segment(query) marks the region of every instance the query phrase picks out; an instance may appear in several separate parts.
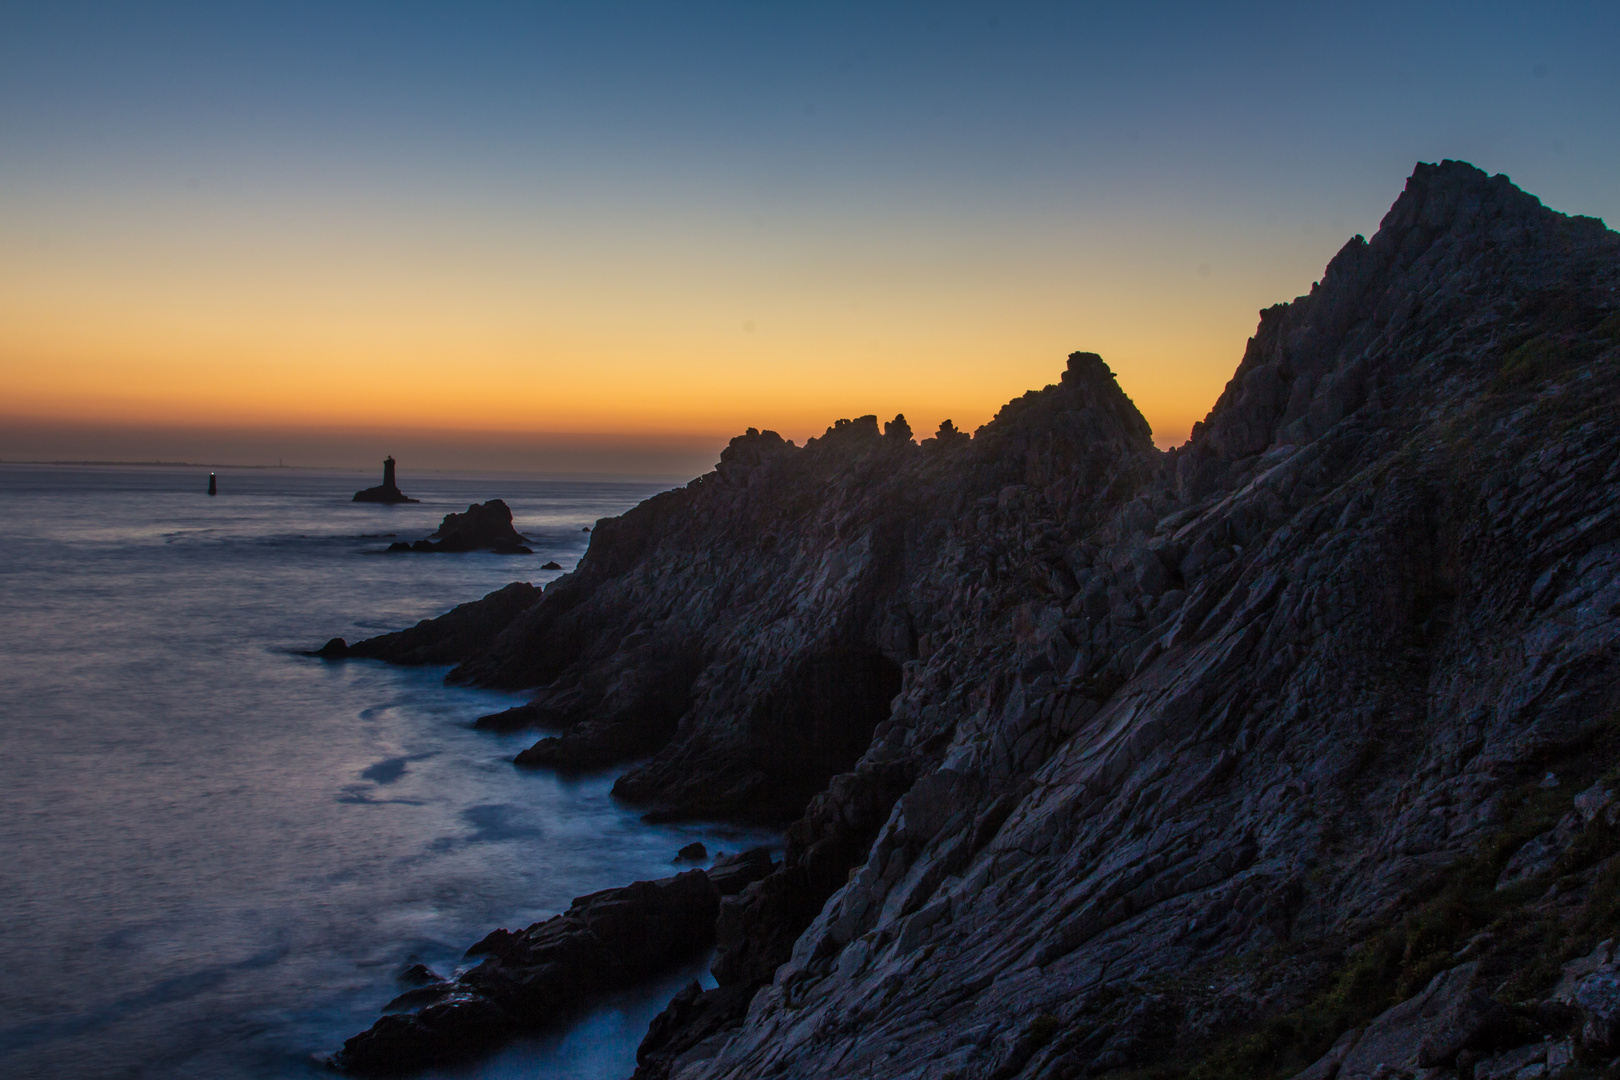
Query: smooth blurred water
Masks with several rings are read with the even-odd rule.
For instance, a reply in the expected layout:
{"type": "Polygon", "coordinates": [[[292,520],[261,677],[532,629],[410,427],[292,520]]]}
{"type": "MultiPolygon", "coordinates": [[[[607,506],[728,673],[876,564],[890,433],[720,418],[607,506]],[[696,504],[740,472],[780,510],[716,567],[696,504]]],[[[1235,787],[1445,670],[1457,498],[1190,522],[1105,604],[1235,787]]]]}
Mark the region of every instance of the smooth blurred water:
{"type": "MultiPolygon", "coordinates": [[[[355,639],[413,623],[514,580],[550,581],[540,563],[576,564],[595,519],[620,512],[668,484],[401,474],[401,485],[422,504],[387,508],[348,501],[376,476],[295,470],[220,470],[220,496],[206,496],[206,469],[0,465],[0,1013],[0,1075],[19,1078],[259,1078],[321,1075],[314,1060],[375,1020],[402,967],[419,960],[447,974],[469,944],[497,926],[524,926],[597,889],[670,873],[674,850],[696,838],[728,851],[769,838],[716,826],[650,826],[609,797],[612,775],[566,778],[509,764],[535,733],[500,736],[471,729],[471,720],[522,698],[443,686],[444,668],[402,669],[369,662],[326,663],[296,654],[337,635],[355,639]],[[494,496],[506,499],[535,556],[381,554],[391,540],[426,537],[445,513],[494,496]]],[[[497,1056],[445,1075],[621,1079],[648,1021],[700,964],[655,986],[621,996],[497,1056]]]]}

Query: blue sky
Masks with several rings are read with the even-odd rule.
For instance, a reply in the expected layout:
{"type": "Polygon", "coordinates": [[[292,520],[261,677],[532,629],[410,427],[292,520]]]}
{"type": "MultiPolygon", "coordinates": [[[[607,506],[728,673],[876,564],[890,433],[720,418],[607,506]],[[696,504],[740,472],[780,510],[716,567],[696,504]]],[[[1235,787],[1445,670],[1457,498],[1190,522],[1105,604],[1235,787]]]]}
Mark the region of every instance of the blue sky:
{"type": "MultiPolygon", "coordinates": [[[[1504,173],[1560,211],[1620,216],[1620,4],[1207,5],[965,4],[98,4],[7,5],[0,23],[0,287],[2,379],[16,375],[11,411],[60,420],[177,423],[227,407],[191,393],[205,358],[227,371],[281,365],[281,386],[336,372],[358,387],[377,380],[381,354],[414,356],[402,376],[423,388],[390,406],[400,422],[452,430],[474,424],[474,402],[433,381],[434,366],[456,365],[467,387],[514,387],[502,430],[726,433],[747,422],[805,433],[843,414],[892,409],[980,424],[1005,398],[1050,379],[1069,348],[1101,348],[1166,443],[1178,441],[1228,378],[1259,307],[1303,292],[1351,232],[1370,233],[1416,161],[1455,157],[1504,173]],[[116,370],[140,371],[139,387],[116,387],[116,370]]],[[[332,418],[255,384],[243,423],[325,424],[332,418]]]]}

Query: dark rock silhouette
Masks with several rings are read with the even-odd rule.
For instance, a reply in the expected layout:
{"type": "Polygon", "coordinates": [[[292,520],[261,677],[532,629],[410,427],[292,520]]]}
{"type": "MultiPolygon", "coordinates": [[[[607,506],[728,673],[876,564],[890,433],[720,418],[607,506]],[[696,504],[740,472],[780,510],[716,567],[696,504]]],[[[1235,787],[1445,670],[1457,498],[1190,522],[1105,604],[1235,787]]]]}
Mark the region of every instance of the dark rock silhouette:
{"type": "Polygon", "coordinates": [[[385,459],[382,485],[358,491],[353,497],[352,501],[357,502],[391,504],[414,503],[420,501],[405,496],[397,486],[395,479],[395,460],[390,456],[385,459]]]}
{"type": "Polygon", "coordinates": [[[714,472],[598,524],[585,557],[451,672],[456,680],[535,690],[523,717],[558,733],[525,752],[542,765],[636,760],[614,789],[655,816],[790,820],[781,865],[718,905],[714,992],[687,988],[653,1026],[639,1056],[642,1080],[845,1076],[1084,1077],[1131,1069],[1133,1075],[1483,1078],[1546,1075],[1620,1054],[1620,563],[1620,238],[1598,221],[1554,213],[1501,177],[1451,161],[1418,167],[1372,239],[1352,238],[1307,295],[1266,310],[1232,381],[1185,447],[1163,453],[1099,356],[1075,352],[1058,382],[1011,401],[970,439],[944,430],[922,445],[882,434],[873,416],[839,422],[801,448],[759,431],[734,438],[714,472]]]}
{"type": "Polygon", "coordinates": [[[922,445],[926,447],[951,447],[971,439],[971,435],[956,428],[952,420],[946,418],[941,423],[936,435],[923,441],[922,445]]]}
{"type": "Polygon", "coordinates": [[[479,965],[452,981],[409,992],[415,1011],[382,1016],[371,1029],[348,1040],[333,1062],[346,1071],[362,1074],[400,1073],[464,1057],[502,1041],[519,1030],[541,1026],[568,1013],[590,996],[629,987],[699,953],[711,943],[720,895],[702,870],[691,870],[673,877],[612,889],[576,899],[567,912],[518,932],[496,930],[470,949],[467,955],[486,957],[479,965]]]}
{"type": "Polygon", "coordinates": [[[439,984],[448,981],[442,976],[433,971],[424,964],[418,963],[406,967],[397,977],[397,981],[402,985],[413,988],[439,984]]]}
{"type": "Polygon", "coordinates": [[[429,538],[412,543],[396,542],[388,547],[389,552],[437,552],[452,553],[487,550],[500,554],[534,554],[525,544],[525,538],[513,528],[510,508],[499,498],[480,504],[470,504],[466,512],[447,514],[438,529],[429,538]]]}
{"type": "Polygon", "coordinates": [[[496,499],[480,504],[471,504],[463,514],[448,513],[433,536],[438,537],[438,548],[445,551],[465,551],[483,549],[515,548],[522,545],[524,538],[513,528],[511,511],[503,500],[496,499]]]}
{"type": "Polygon", "coordinates": [[[545,570],[562,570],[562,565],[553,560],[551,560],[541,565],[540,569],[545,570]]]}
{"type": "Polygon", "coordinates": [[[468,602],[437,618],[422,621],[410,628],[349,645],[341,637],[328,641],[315,655],[328,659],[356,658],[377,659],[403,665],[440,664],[457,663],[488,648],[517,615],[537,601],[542,592],[537,588],[524,582],[514,582],[476,601],[468,602]]]}
{"type": "Polygon", "coordinates": [[[723,898],[739,894],[749,885],[768,876],[779,865],[772,861],[769,849],[761,847],[731,855],[716,854],[715,862],[707,871],[709,879],[723,898]]]}
{"type": "Polygon", "coordinates": [[[409,989],[391,1001],[384,1016],[366,1032],[347,1041],[332,1063],[345,1071],[360,1074],[393,1074],[420,1069],[423,1065],[453,1061],[498,1044],[519,1031],[545,1027],[596,995],[629,987],[703,951],[712,944],[719,904],[770,874],[774,868],[766,848],[718,858],[710,872],[696,869],[656,881],[643,881],[577,898],[566,912],[520,931],[496,930],[468,949],[467,957],[486,956],[478,966],[450,981],[417,964],[399,978],[409,989]]]}

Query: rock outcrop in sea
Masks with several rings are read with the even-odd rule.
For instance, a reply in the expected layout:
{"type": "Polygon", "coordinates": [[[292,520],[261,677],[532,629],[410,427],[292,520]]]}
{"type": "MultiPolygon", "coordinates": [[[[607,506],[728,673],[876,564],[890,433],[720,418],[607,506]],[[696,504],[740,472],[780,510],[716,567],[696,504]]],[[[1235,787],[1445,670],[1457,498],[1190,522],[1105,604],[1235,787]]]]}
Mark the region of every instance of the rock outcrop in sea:
{"type": "Polygon", "coordinates": [[[395,478],[395,460],[390,456],[384,459],[382,483],[378,486],[361,490],[354,495],[352,501],[357,502],[391,504],[414,503],[420,501],[408,497],[398,488],[395,478]]]}
{"type": "Polygon", "coordinates": [[[1011,402],[970,439],[948,425],[919,445],[902,419],[841,421],[802,448],[755,430],[732,441],[715,471],[598,525],[577,570],[522,598],[503,592],[457,610],[482,631],[426,635],[456,681],[535,690],[533,702],[489,722],[549,730],[520,761],[557,768],[636,760],[614,791],[653,816],[785,822],[782,865],[716,907],[716,991],[689,986],[652,1025],[637,1077],[1071,1078],[1097,1076],[1522,1078],[1609,1067],[1620,1044],[1620,395],[1620,239],[1597,220],[1554,213],[1501,177],[1447,161],[1418,167],[1372,239],[1348,241],[1307,295],[1266,310],[1234,377],[1186,446],[1164,453],[1100,357],[1075,352],[1059,382],[1011,402]]]}
{"type": "Polygon", "coordinates": [[[487,550],[500,554],[533,554],[532,550],[526,546],[525,538],[514,529],[512,511],[502,499],[495,499],[482,503],[471,504],[464,513],[450,513],[444,517],[440,526],[429,538],[412,543],[396,542],[389,546],[389,552],[443,552],[454,553],[487,550]]]}

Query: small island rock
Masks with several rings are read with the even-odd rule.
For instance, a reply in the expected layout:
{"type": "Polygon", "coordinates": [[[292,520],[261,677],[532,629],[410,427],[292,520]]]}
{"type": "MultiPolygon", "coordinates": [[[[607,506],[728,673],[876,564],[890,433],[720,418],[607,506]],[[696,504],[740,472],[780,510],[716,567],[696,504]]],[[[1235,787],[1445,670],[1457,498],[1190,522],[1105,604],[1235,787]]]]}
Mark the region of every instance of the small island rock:
{"type": "Polygon", "coordinates": [[[352,502],[388,504],[417,503],[419,500],[408,497],[398,487],[395,480],[395,460],[390,456],[384,460],[383,480],[381,485],[357,492],[353,497],[352,502]]]}
{"type": "Polygon", "coordinates": [[[525,538],[513,528],[511,510],[503,500],[494,499],[481,504],[471,504],[465,513],[448,513],[430,538],[409,543],[395,542],[388,547],[388,552],[465,552],[485,549],[498,554],[528,555],[534,552],[524,543],[525,538]]]}

